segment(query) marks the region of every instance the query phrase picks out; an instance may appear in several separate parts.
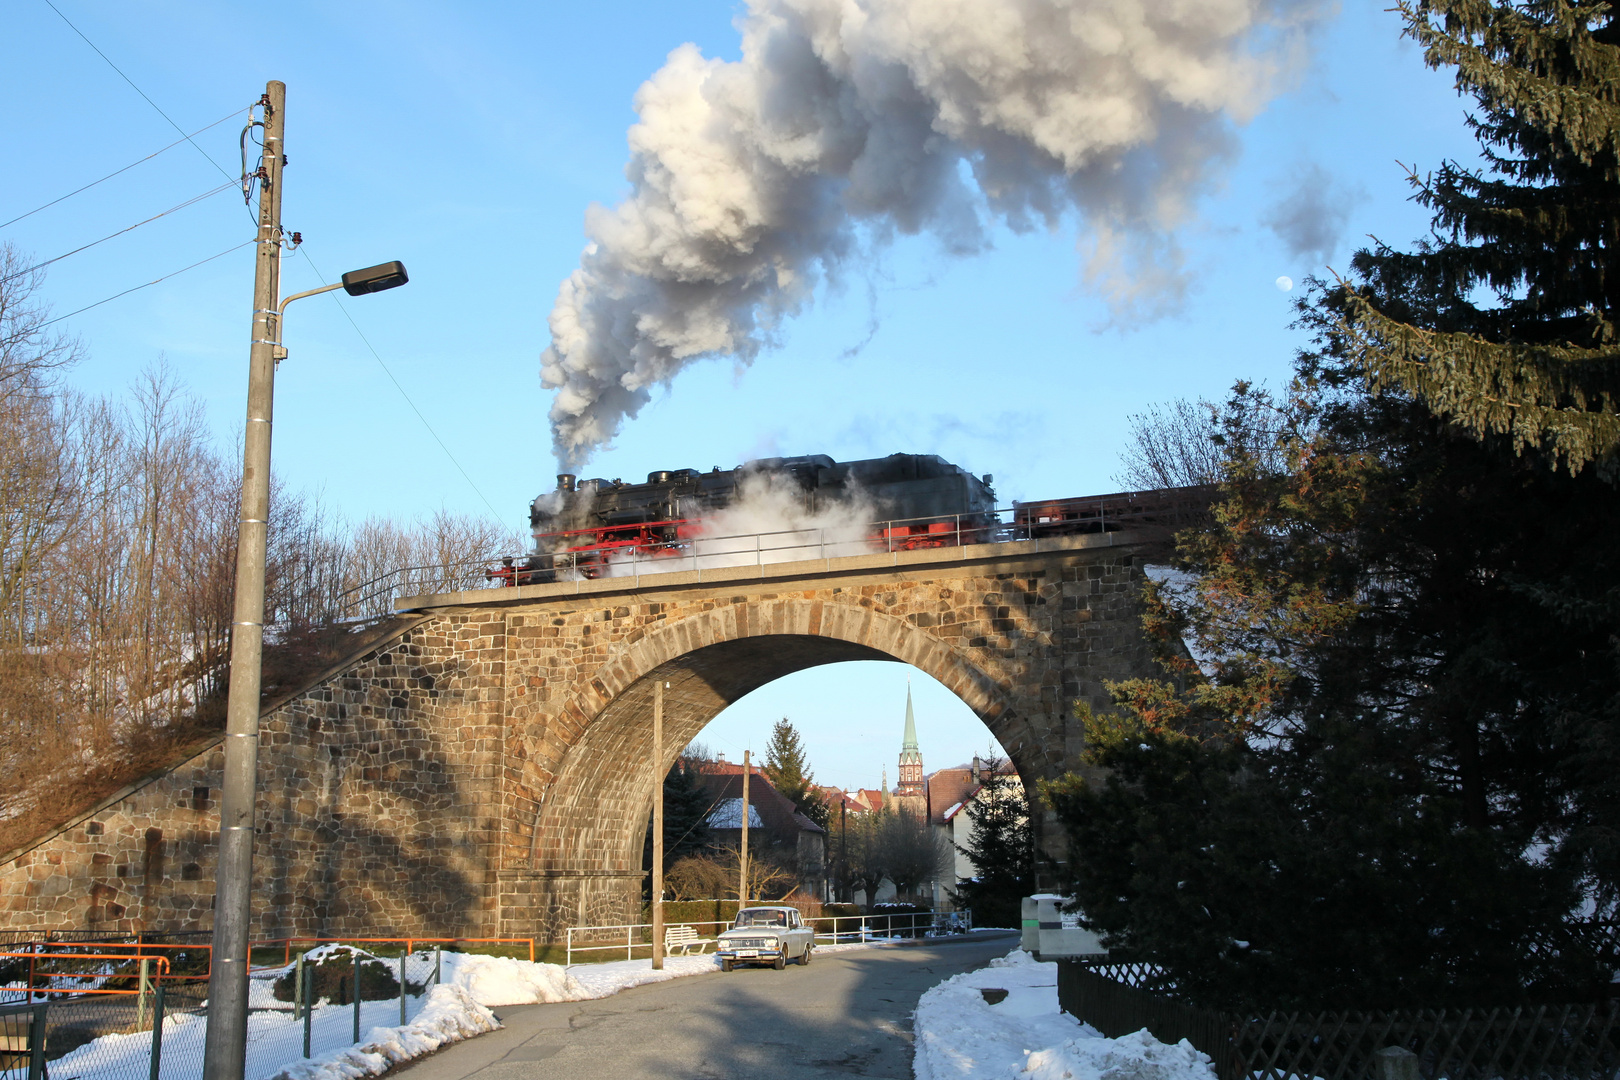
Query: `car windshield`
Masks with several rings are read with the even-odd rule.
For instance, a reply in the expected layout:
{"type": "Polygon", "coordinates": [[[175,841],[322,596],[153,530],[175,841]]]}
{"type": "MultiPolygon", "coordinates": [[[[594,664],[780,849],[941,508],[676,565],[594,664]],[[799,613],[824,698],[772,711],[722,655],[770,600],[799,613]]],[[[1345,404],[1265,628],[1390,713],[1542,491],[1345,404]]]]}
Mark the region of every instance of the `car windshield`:
{"type": "Polygon", "coordinates": [[[746,909],[739,912],[734,926],[738,928],[749,927],[783,927],[787,925],[786,913],[781,911],[757,909],[746,909]]]}

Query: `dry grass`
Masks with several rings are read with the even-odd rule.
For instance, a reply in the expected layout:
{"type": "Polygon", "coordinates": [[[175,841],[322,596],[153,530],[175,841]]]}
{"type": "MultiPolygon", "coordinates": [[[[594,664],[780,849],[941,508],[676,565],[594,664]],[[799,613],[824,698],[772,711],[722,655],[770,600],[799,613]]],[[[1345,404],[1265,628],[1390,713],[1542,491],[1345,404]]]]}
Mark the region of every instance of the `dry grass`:
{"type": "MultiPolygon", "coordinates": [[[[165,725],[141,728],[136,735],[93,755],[95,764],[63,766],[84,756],[70,751],[66,736],[40,738],[43,729],[35,725],[36,740],[29,747],[12,742],[4,756],[12,763],[7,793],[0,810],[9,815],[0,820],[0,852],[14,851],[44,837],[124,787],[149,775],[173,768],[201,751],[224,730],[226,700],[223,692],[203,700],[193,712],[165,725]]],[[[391,619],[356,628],[337,626],[317,627],[286,635],[282,641],[266,647],[263,664],[261,702],[268,703],[304,687],[345,658],[391,632],[399,623],[391,619]]],[[[45,713],[53,703],[40,694],[38,701],[29,700],[30,713],[45,713]]],[[[27,685],[30,680],[18,679],[11,686],[27,685]]]]}

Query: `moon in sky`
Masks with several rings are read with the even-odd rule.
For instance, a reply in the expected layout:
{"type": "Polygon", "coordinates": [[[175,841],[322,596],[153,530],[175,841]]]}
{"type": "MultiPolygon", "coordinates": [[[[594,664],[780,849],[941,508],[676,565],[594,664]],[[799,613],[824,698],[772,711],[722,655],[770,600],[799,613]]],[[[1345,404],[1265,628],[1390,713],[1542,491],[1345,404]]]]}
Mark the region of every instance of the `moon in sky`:
{"type": "Polygon", "coordinates": [[[1275,282],[1276,287],[1281,291],[1286,292],[1291,290],[1294,284],[1293,280],[1289,277],[1285,275],[1277,278],[1275,282]]]}

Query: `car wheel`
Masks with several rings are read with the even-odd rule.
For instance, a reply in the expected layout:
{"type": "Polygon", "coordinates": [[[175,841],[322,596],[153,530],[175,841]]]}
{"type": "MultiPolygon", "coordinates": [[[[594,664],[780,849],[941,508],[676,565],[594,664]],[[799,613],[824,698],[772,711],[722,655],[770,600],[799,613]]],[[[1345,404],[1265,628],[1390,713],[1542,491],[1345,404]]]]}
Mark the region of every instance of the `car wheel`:
{"type": "Polygon", "coordinates": [[[801,966],[807,966],[811,961],[813,948],[807,944],[798,961],[801,966]]]}
{"type": "Polygon", "coordinates": [[[784,945],[782,949],[777,955],[773,963],[774,970],[784,970],[786,966],[786,946],[784,945]]]}
{"type": "Polygon", "coordinates": [[[721,961],[721,968],[723,972],[730,972],[733,970],[734,964],[732,960],[726,959],[721,961]]]}

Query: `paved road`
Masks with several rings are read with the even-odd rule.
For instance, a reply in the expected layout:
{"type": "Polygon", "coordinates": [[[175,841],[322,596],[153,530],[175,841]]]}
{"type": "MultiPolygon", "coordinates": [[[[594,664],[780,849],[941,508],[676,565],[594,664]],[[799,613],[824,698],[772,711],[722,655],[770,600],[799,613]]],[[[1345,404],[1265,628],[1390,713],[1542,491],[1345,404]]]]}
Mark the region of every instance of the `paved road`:
{"type": "Polygon", "coordinates": [[[980,967],[1016,945],[1016,934],[1007,931],[927,946],[817,954],[809,967],[749,968],[646,985],[597,1001],[497,1008],[505,1029],[458,1044],[389,1075],[406,1080],[506,1080],[679,1078],[683,1080],[760,1080],[780,1078],[875,1077],[908,1080],[912,1077],[911,1015],[922,992],[952,975],[980,967]]]}

